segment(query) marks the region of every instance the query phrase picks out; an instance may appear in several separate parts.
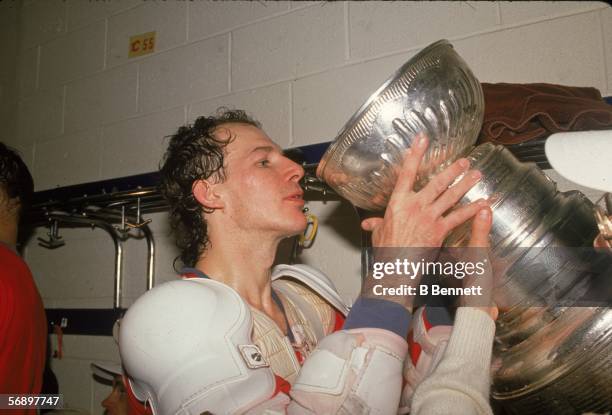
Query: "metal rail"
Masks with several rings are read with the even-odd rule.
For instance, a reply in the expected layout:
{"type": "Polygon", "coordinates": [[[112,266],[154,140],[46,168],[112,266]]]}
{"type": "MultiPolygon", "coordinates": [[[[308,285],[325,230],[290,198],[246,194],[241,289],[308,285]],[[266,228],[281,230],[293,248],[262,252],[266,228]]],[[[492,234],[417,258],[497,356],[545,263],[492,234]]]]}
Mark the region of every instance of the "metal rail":
{"type": "Polygon", "coordinates": [[[113,307],[116,309],[121,307],[121,296],[123,276],[122,274],[123,252],[123,248],[120,236],[115,228],[109,223],[103,220],[89,217],[83,215],[79,216],[68,214],[64,212],[49,212],[47,219],[52,222],[59,223],[67,223],[84,225],[89,226],[96,226],[108,232],[112,239],[115,247],[114,285],[113,307]]]}

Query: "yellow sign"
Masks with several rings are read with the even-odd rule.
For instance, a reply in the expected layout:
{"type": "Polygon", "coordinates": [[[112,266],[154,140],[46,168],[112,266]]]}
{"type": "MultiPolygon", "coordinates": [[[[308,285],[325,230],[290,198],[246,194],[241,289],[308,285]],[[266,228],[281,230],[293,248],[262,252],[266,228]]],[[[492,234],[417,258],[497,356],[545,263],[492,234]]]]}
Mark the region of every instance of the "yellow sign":
{"type": "Polygon", "coordinates": [[[141,34],[130,37],[129,46],[129,51],[128,58],[136,57],[152,53],[155,51],[155,41],[156,31],[141,34]]]}

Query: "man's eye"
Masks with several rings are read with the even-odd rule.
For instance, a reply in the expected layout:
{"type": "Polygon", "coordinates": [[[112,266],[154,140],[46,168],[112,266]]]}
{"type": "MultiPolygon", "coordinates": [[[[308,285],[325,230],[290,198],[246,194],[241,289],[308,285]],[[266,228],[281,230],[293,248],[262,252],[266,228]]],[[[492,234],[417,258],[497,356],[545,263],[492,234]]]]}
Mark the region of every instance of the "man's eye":
{"type": "Polygon", "coordinates": [[[270,161],[266,159],[258,161],[257,165],[261,166],[262,167],[267,167],[269,165],[270,161]]]}

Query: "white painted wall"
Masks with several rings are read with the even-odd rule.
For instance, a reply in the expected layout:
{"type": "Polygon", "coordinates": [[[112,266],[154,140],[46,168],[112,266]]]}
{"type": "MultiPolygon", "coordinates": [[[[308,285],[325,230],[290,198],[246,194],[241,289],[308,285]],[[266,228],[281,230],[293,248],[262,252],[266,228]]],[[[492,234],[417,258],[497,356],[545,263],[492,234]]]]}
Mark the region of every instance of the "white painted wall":
{"type": "MultiPolygon", "coordinates": [[[[545,82],[598,88],[604,95],[612,95],[612,11],[604,2],[269,2],[24,0],[19,17],[19,43],[11,31],[17,23],[7,1],[0,3],[0,87],[11,90],[11,61],[17,71],[15,115],[9,115],[10,101],[1,96],[0,119],[7,128],[0,133],[0,138],[23,151],[39,190],[156,170],[165,145],[163,137],[174,132],[178,126],[223,105],[246,109],[260,119],[268,133],[284,147],[330,141],[351,115],[390,74],[422,48],[437,39],[448,38],[482,82],[545,82]],[[157,49],[154,55],[127,59],[129,35],[157,31],[157,49]]],[[[112,301],[113,245],[102,230],[62,230],[67,246],[49,252],[32,243],[26,252],[47,307],[111,307],[112,301]]],[[[359,235],[356,221],[348,205],[336,203],[310,203],[311,210],[320,215],[322,226],[315,245],[301,257],[306,262],[317,265],[334,277],[344,298],[354,299],[359,271],[359,235]]],[[[101,414],[99,401],[108,389],[93,380],[88,366],[91,360],[117,360],[117,350],[111,338],[64,336],[65,359],[52,362],[68,405],[101,414]]],[[[127,305],[144,290],[145,243],[131,240],[127,245],[125,297],[127,305]]],[[[173,278],[171,263],[176,254],[162,214],[153,217],[158,248],[157,277],[159,282],[173,278]]]]}
{"type": "Polygon", "coordinates": [[[19,32],[18,28],[20,1],[13,1],[9,2],[0,2],[0,126],[0,141],[6,142],[10,139],[13,132],[15,124],[14,122],[17,87],[16,79],[17,61],[17,48],[19,32]]]}

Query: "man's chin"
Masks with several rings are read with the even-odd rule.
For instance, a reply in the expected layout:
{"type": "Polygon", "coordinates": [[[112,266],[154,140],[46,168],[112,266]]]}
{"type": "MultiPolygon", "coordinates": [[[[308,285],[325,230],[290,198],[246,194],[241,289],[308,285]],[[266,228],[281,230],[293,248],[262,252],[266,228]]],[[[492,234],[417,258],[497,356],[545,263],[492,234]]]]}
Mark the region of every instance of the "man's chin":
{"type": "Polygon", "coordinates": [[[297,236],[303,234],[306,229],[305,225],[304,227],[295,230],[290,233],[287,237],[292,237],[297,236]]]}
{"type": "Polygon", "coordinates": [[[304,217],[303,221],[297,222],[296,220],[295,226],[292,226],[290,230],[289,228],[287,233],[286,237],[293,237],[298,235],[303,234],[307,227],[307,221],[305,217],[304,217]]]}

